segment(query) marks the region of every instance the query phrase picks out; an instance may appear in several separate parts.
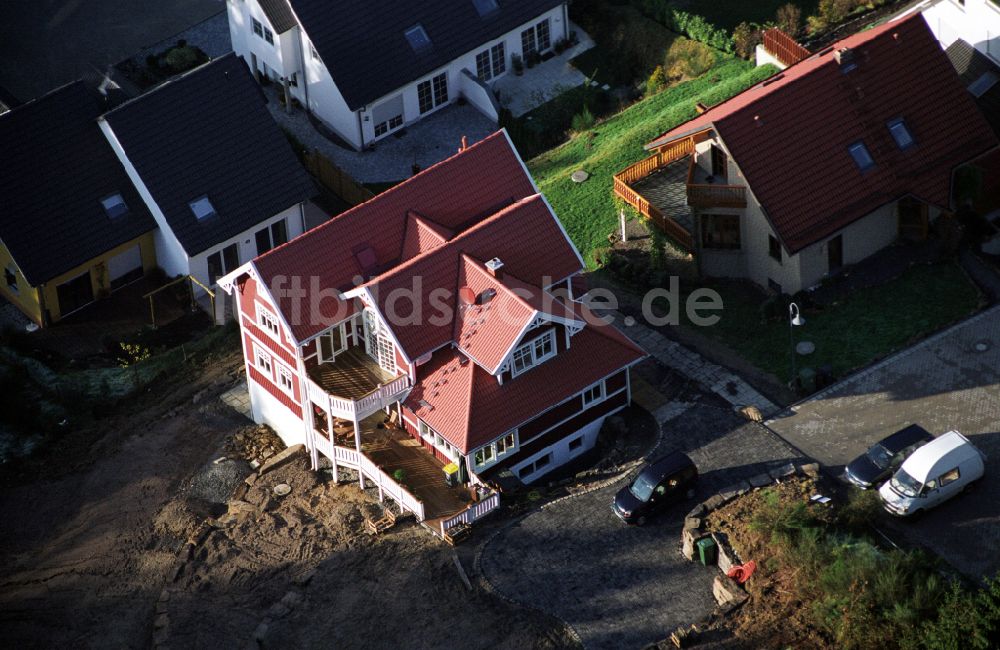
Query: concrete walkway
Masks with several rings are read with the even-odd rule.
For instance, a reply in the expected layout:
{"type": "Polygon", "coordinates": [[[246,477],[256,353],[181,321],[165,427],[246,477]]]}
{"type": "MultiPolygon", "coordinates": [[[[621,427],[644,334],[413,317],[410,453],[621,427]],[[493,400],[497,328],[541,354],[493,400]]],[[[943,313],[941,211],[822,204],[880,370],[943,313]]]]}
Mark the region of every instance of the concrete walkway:
{"type": "Polygon", "coordinates": [[[494,91],[498,93],[499,103],[510,111],[514,117],[518,117],[547,102],[566,91],[584,84],[587,80],[586,75],[570,64],[570,60],[595,46],[591,37],[574,24],[570,22],[570,29],[576,32],[579,42],[558,55],[531,68],[525,67],[523,75],[519,77],[510,70],[491,85],[494,91]]]}
{"type": "Polygon", "coordinates": [[[279,103],[275,85],[263,88],[269,100],[268,107],[276,122],[310,149],[317,149],[342,170],[361,183],[399,182],[412,176],[414,163],[424,169],[458,151],[462,137],[466,136],[469,144],[479,141],[497,130],[497,124],[485,116],[470,104],[461,105],[453,104],[375,144],[374,149],[358,152],[335,143],[317,131],[302,109],[293,109],[290,113],[279,103]]]}
{"type": "Polygon", "coordinates": [[[706,389],[720,396],[736,408],[755,406],[766,416],[777,411],[778,407],[736,374],[722,367],[706,360],[698,354],[671,340],[656,331],[637,322],[631,317],[626,317],[616,311],[605,311],[603,315],[612,317],[616,326],[662,364],[696,381],[706,389]]]}
{"type": "Polygon", "coordinates": [[[958,258],[960,265],[980,289],[985,294],[993,301],[1000,299],[1000,274],[990,265],[968,248],[963,248],[960,252],[958,258]]]}

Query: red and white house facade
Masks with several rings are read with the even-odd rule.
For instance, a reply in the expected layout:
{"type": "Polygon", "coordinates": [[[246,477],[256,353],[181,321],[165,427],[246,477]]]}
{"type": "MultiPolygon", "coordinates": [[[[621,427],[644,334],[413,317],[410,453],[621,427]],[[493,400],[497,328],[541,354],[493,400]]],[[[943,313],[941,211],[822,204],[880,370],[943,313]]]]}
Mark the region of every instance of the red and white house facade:
{"type": "Polygon", "coordinates": [[[304,443],[317,467],[325,455],[337,471],[347,466],[422,519],[420,499],[396,483],[364,455],[361,442],[365,419],[381,412],[395,417],[417,444],[443,464],[456,463],[464,483],[488,486],[506,470],[528,484],[592,449],[604,419],[630,404],[629,368],[646,355],[619,331],[601,321],[572,296],[572,278],[583,270],[582,259],[526,171],[505,133],[501,131],[221,278],[220,286],[235,295],[254,421],[271,426],[287,445],[304,443]],[[359,373],[376,378],[368,385],[356,385],[359,373]],[[353,437],[328,433],[353,426],[353,437]]]}

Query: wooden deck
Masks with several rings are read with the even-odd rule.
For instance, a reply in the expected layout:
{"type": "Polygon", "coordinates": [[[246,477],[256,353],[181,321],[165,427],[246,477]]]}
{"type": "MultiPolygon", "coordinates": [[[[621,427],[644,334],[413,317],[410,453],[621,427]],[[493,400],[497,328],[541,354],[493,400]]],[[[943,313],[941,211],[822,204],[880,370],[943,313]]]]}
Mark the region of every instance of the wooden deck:
{"type": "Polygon", "coordinates": [[[687,202],[687,178],[689,170],[688,163],[690,157],[684,157],[632,183],[632,188],[656,207],[663,216],[672,220],[690,235],[693,230],[694,219],[692,211],[687,202]]]}
{"type": "Polygon", "coordinates": [[[420,442],[401,429],[377,429],[384,416],[380,413],[362,422],[362,452],[391,476],[400,468],[405,472],[404,487],[423,502],[425,510],[425,520],[429,525],[434,520],[451,517],[464,509],[473,501],[466,486],[448,487],[445,482],[443,464],[420,446],[420,442]]]}
{"type": "Polygon", "coordinates": [[[333,363],[317,364],[314,360],[306,361],[308,376],[328,393],[335,396],[351,399],[359,399],[377,388],[381,384],[388,382],[394,378],[392,374],[384,370],[368,356],[362,347],[356,346],[338,355],[333,363]]]}

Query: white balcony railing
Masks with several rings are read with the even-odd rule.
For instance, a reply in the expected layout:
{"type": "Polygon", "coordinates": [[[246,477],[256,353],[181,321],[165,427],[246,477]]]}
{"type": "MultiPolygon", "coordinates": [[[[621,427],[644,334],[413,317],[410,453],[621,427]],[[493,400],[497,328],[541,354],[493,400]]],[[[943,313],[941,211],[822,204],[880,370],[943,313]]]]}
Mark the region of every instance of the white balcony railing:
{"type": "Polygon", "coordinates": [[[409,375],[401,375],[386,383],[381,385],[362,397],[355,399],[341,397],[330,394],[312,379],[308,379],[308,397],[316,404],[326,406],[328,411],[334,416],[345,420],[359,421],[386,407],[399,399],[400,395],[411,387],[409,375]]]}
{"type": "MultiPolygon", "coordinates": [[[[423,521],[425,517],[424,505],[419,499],[404,488],[391,477],[383,471],[368,457],[354,449],[332,445],[332,459],[336,461],[338,465],[354,469],[363,473],[366,478],[373,482],[382,494],[386,494],[394,500],[404,509],[413,513],[418,521],[423,521]]],[[[321,448],[324,453],[329,455],[326,450],[321,448]]]]}
{"type": "Polygon", "coordinates": [[[448,529],[459,523],[465,523],[470,525],[488,514],[499,507],[500,499],[500,495],[496,492],[492,492],[488,497],[478,502],[471,505],[465,510],[450,518],[441,522],[441,535],[444,536],[448,529]]]}

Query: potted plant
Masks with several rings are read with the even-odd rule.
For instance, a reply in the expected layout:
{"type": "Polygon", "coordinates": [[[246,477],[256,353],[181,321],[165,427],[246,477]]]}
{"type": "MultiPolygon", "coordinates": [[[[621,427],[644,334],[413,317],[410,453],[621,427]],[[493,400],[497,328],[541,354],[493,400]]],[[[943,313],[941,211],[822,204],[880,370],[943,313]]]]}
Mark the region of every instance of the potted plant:
{"type": "Polygon", "coordinates": [[[512,67],[515,73],[515,75],[519,76],[523,75],[524,69],[524,64],[521,56],[515,53],[511,58],[512,67]]]}

